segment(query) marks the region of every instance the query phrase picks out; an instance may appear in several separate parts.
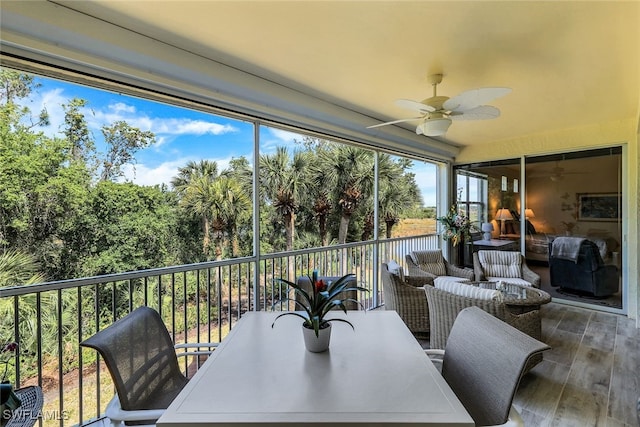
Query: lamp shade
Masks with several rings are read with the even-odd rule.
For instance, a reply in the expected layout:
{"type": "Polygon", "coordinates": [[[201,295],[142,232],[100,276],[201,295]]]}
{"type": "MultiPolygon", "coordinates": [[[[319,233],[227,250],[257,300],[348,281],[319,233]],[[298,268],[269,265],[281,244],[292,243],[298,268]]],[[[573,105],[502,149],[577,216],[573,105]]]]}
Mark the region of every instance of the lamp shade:
{"type": "Polygon", "coordinates": [[[531,218],[535,217],[535,215],[532,209],[527,208],[526,210],[525,208],[525,217],[527,218],[531,218]]]}
{"type": "Polygon", "coordinates": [[[500,208],[497,212],[494,219],[503,221],[506,220],[512,220],[513,218],[509,210],[505,208],[500,208]]]}

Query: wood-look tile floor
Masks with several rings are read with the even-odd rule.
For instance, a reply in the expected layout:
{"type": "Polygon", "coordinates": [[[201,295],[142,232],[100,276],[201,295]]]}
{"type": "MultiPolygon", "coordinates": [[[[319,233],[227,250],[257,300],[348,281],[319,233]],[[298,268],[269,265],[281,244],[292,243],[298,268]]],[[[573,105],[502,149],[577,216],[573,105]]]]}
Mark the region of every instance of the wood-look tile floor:
{"type": "Polygon", "coordinates": [[[514,403],[528,426],[568,426],[635,427],[640,426],[640,420],[637,407],[640,396],[640,329],[635,328],[635,322],[623,316],[554,303],[542,307],[543,340],[553,348],[544,354],[544,360],[524,377],[518,389],[514,403]]]}

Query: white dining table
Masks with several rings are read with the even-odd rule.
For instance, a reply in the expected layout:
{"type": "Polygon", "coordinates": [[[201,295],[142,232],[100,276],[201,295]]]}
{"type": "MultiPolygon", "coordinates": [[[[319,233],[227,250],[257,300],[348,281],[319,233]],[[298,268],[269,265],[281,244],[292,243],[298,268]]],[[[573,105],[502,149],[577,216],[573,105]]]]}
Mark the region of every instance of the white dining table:
{"type": "Polygon", "coordinates": [[[431,426],[474,426],[473,420],[395,311],[375,310],[330,314],[350,320],[356,329],[342,322],[333,322],[330,349],[322,353],[311,353],[305,349],[302,336],[301,319],[295,316],[283,316],[272,326],[276,312],[249,312],[244,315],[172,403],[156,424],[161,427],[230,426],[293,425],[368,426],[374,425],[431,426]]]}

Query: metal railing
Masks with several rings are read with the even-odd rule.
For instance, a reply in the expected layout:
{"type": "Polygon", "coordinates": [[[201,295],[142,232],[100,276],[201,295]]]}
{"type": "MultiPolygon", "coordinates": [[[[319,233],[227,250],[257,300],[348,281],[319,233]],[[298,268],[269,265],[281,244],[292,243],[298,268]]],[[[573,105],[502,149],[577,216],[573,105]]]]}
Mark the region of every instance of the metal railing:
{"type": "Polygon", "coordinates": [[[0,288],[0,307],[4,307],[1,320],[3,324],[2,331],[10,331],[19,346],[19,354],[9,366],[9,378],[17,387],[40,385],[46,394],[40,425],[82,425],[100,418],[106,404],[114,394],[109,374],[93,350],[81,348],[79,343],[139,306],[149,306],[160,312],[175,343],[220,342],[245,311],[271,309],[275,302],[279,309],[290,309],[277,301],[286,296],[287,287],[272,279],[283,278],[294,281],[296,277],[317,269],[324,275],[342,275],[355,272],[360,286],[370,291],[358,297],[366,310],[384,305],[384,296],[380,285],[378,266],[391,258],[404,265],[404,255],[415,249],[434,249],[438,247],[438,237],[434,234],[413,237],[362,242],[259,256],[168,267],[22,286],[0,288]]]}

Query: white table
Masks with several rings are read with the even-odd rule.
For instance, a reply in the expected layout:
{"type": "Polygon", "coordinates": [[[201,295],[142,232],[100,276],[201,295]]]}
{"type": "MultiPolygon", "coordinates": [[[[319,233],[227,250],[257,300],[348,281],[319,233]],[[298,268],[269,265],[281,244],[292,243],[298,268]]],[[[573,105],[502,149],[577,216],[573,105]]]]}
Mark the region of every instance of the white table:
{"type": "MultiPolygon", "coordinates": [[[[471,418],[395,311],[350,311],[346,318],[354,324],[355,330],[342,322],[334,322],[329,352],[311,353],[304,349],[300,318],[293,316],[284,316],[271,328],[276,312],[251,312],[245,314],[158,421],[157,426],[214,426],[303,425],[360,426],[377,424],[411,426],[474,426],[471,418]]],[[[335,316],[344,317],[344,313],[336,312],[335,316]]]]}

